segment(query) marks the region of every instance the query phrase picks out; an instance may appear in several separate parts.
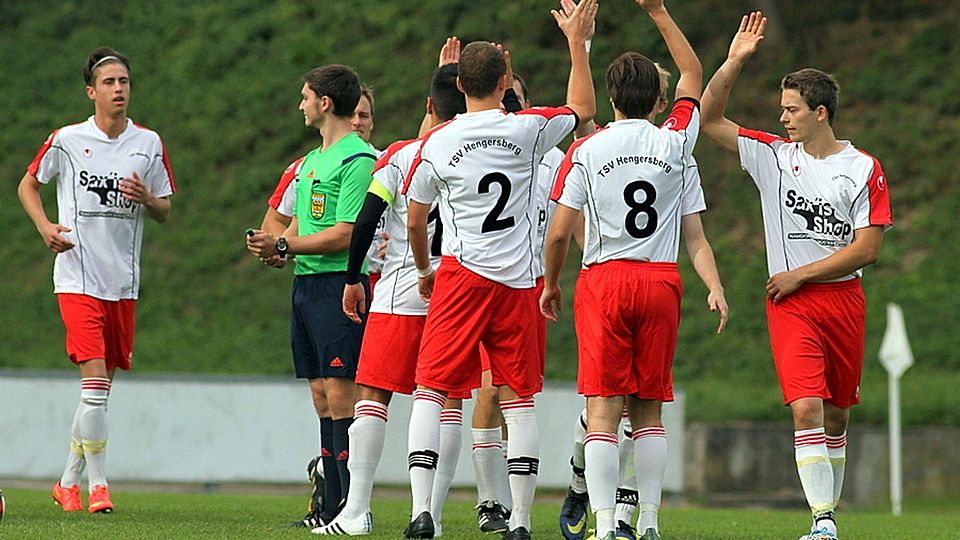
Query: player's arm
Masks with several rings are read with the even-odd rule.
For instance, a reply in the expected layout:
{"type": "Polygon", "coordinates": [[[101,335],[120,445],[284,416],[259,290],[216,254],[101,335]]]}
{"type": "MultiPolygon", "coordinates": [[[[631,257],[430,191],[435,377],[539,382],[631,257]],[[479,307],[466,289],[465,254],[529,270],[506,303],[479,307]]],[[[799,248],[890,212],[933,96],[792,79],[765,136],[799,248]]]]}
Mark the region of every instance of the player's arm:
{"type": "Polygon", "coordinates": [[[267,210],[264,216],[262,224],[260,229],[276,236],[281,236],[289,226],[292,220],[292,217],[284,215],[272,207],[268,206],[267,210]]]}
{"type": "Polygon", "coordinates": [[[28,172],[23,177],[18,187],[18,196],[23,207],[28,216],[35,225],[45,244],[52,252],[59,253],[66,251],[74,247],[73,243],[59,234],[63,232],[72,232],[68,227],[50,222],[45,213],[40,194],[42,183],[33,175],[28,172]]]}
{"type": "Polygon", "coordinates": [[[720,320],[717,330],[718,334],[722,333],[728,321],[728,306],[725,298],[724,291],[711,246],[706,238],[699,213],[694,213],[682,216],[681,223],[682,233],[689,256],[696,272],[708,290],[707,304],[710,311],[719,312],[720,320]]]}
{"type": "Polygon", "coordinates": [[[589,54],[586,47],[586,42],[593,36],[597,5],[597,0],[581,0],[569,15],[564,9],[550,11],[567,39],[571,62],[571,69],[568,81],[567,96],[567,106],[575,112],[581,123],[591,120],[596,112],[596,100],[595,91],[589,65],[589,54]]]}
{"type": "Polygon", "coordinates": [[[727,58],[711,79],[704,90],[701,105],[701,131],[729,151],[738,152],[738,135],[740,126],[725,117],[725,112],[733,85],[738,77],[746,60],[755,53],[764,37],[763,34],[768,20],[759,11],[744,16],[730,46],[727,58]]]}
{"type": "Polygon", "coordinates": [[[119,184],[119,190],[125,199],[138,203],[144,206],[149,217],[155,221],[162,223],[169,217],[172,206],[168,197],[157,197],[149,190],[146,184],[140,177],[135,170],[131,176],[123,178],[119,184]]]}
{"type": "Polygon", "coordinates": [[[408,239],[418,275],[418,288],[421,298],[425,301],[429,301],[432,292],[434,280],[434,271],[430,261],[428,235],[428,221],[431,204],[419,202],[413,199],[408,199],[408,214],[407,227],[408,239]]]}
{"type": "Polygon", "coordinates": [[[843,277],[859,269],[876,262],[882,243],[884,227],[879,225],[856,229],[851,244],[818,261],[800,267],[790,271],[782,272],[770,277],[766,285],[766,294],[776,303],[807,282],[827,281],[843,277]]]}
{"type": "Polygon", "coordinates": [[[545,270],[544,277],[544,288],[540,298],[540,308],[543,315],[551,321],[557,321],[561,305],[562,294],[558,283],[560,272],[569,250],[570,239],[577,225],[578,221],[582,223],[581,212],[559,203],[554,212],[545,240],[544,257],[545,270]]]}
{"type": "Polygon", "coordinates": [[[364,203],[354,225],[349,248],[348,262],[345,280],[345,286],[342,301],[342,309],[349,319],[358,324],[362,322],[359,314],[365,313],[366,305],[366,295],[360,280],[363,263],[373,241],[380,220],[388,206],[388,201],[381,195],[372,191],[367,193],[364,203]]]}
{"type": "Polygon", "coordinates": [[[703,75],[701,63],[694,50],[663,4],[663,0],[635,0],[652,19],[661,34],[680,73],[676,90],[676,98],[688,97],[699,100],[702,93],[703,75]]]}

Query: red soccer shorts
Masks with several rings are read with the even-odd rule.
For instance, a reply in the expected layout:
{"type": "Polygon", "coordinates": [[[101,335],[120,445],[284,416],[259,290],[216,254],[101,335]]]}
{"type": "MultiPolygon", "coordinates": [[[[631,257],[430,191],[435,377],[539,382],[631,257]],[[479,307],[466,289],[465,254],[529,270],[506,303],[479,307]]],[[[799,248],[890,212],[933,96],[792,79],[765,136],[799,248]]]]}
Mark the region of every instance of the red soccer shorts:
{"type": "Polygon", "coordinates": [[[465,268],[453,257],[444,257],[437,274],[420,349],[420,362],[417,369],[417,383],[426,387],[449,392],[479,386],[481,365],[478,348],[481,344],[488,355],[494,386],[507,385],[521,397],[530,397],[542,389],[542,376],[536,340],[536,326],[540,318],[535,288],[514,289],[485,278],[465,268]]]}
{"type": "Polygon", "coordinates": [[[415,377],[419,346],[426,316],[396,315],[375,312],[369,314],[366,322],[355,382],[367,386],[407,394],[411,394],[415,388],[415,377]]]}
{"type": "Polygon", "coordinates": [[[581,271],[576,287],[574,302],[575,322],[579,353],[578,390],[582,395],[607,397],[631,395],[641,399],[669,402],[674,400],[672,388],[672,366],[676,348],[682,290],[682,283],[676,263],[651,263],[615,260],[593,265],[581,271]]]}
{"type": "Polygon", "coordinates": [[[127,370],[131,369],[135,322],[136,300],[126,299],[115,301],[100,300],[87,295],[68,293],[59,293],[57,298],[66,333],[66,350],[71,361],[76,364],[95,359],[104,359],[107,370],[116,368],[127,370]]]}
{"type": "Polygon", "coordinates": [[[865,300],[859,279],[831,283],[807,283],[775,305],[768,297],[766,304],[768,328],[775,367],[786,405],[804,397],[819,397],[841,409],[859,403],[859,389],[864,351],[866,310],[865,300]]]}

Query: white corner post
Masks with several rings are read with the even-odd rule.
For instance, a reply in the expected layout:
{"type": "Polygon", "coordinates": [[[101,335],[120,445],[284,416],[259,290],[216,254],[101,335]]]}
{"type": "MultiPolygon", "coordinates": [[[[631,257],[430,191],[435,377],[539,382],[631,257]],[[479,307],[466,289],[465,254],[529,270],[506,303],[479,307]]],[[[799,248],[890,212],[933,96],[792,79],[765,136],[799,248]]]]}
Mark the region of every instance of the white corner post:
{"type": "Polygon", "coordinates": [[[889,388],[889,429],[890,451],[890,487],[892,514],[898,517],[902,512],[902,429],[900,395],[900,380],[904,372],[915,362],[908,341],[902,309],[896,304],[890,303],[887,306],[887,326],[882,341],[879,353],[879,361],[888,372],[889,388]]]}

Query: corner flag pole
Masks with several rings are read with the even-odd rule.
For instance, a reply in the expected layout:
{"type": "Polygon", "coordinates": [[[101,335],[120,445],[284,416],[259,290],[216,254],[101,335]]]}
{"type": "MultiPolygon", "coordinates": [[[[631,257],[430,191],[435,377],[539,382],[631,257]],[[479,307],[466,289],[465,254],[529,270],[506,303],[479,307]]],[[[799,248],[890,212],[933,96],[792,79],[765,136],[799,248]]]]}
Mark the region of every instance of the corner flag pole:
{"type": "Polygon", "coordinates": [[[882,341],[879,353],[879,361],[888,372],[889,378],[889,429],[890,451],[890,472],[892,515],[899,516],[902,512],[902,436],[900,393],[900,379],[905,371],[915,363],[906,333],[902,309],[897,305],[890,302],[887,306],[887,326],[882,341]]]}

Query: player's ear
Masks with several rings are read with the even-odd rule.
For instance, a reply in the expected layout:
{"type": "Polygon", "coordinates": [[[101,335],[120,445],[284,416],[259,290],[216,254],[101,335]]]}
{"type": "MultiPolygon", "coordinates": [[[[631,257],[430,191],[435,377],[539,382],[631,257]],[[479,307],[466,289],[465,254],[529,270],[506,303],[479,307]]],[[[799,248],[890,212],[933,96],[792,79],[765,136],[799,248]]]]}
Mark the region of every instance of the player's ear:
{"type": "Polygon", "coordinates": [[[426,110],[427,114],[431,115],[435,114],[434,110],[435,111],[432,99],[430,96],[427,96],[426,101],[426,110]]]}
{"type": "Polygon", "coordinates": [[[94,100],[95,98],[95,88],[92,86],[88,85],[85,87],[85,91],[87,95],[90,100],[94,100]]]}
{"type": "Polygon", "coordinates": [[[466,94],[462,86],[460,78],[459,79],[459,75],[456,80],[456,86],[459,91],[464,94],[466,94]]]}
{"type": "Polygon", "coordinates": [[[824,122],[829,120],[829,116],[828,112],[825,106],[820,105],[815,109],[816,117],[818,122],[824,122]]]}

